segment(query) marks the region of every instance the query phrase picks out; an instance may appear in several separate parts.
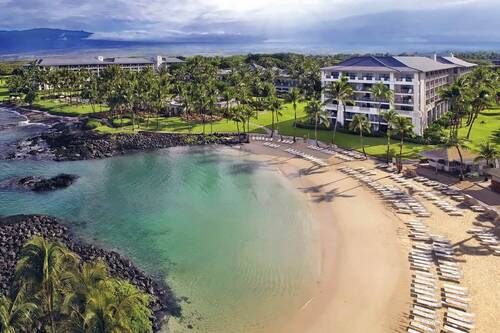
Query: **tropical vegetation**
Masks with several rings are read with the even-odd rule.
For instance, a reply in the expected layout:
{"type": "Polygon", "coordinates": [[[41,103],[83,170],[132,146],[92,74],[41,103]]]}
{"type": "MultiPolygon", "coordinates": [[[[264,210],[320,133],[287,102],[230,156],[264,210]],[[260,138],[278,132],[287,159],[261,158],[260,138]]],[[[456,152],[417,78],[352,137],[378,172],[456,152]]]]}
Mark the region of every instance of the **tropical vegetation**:
{"type": "MultiPolygon", "coordinates": [[[[222,57],[198,57],[187,58],[186,63],[156,72],[149,70],[134,72],[112,66],[101,72],[99,76],[86,71],[44,70],[36,66],[27,66],[14,70],[10,76],[2,79],[8,86],[8,92],[0,90],[0,98],[10,98],[11,102],[27,104],[53,113],[77,116],[91,116],[87,127],[103,132],[115,133],[142,130],[150,131],[207,133],[220,132],[268,132],[292,136],[309,137],[309,127],[300,125],[305,121],[314,128],[314,137],[318,140],[361,151],[365,148],[366,153],[390,159],[391,139],[401,140],[391,121],[384,117],[390,111],[385,108],[385,103],[395,98],[385,84],[373,85],[370,91],[377,107],[378,120],[371,119],[371,133],[364,133],[364,145],[360,145],[357,135],[350,129],[348,121],[340,127],[334,115],[326,115],[325,121],[315,122],[307,115],[305,107],[313,100],[319,101],[323,90],[325,103],[335,103],[340,111],[352,103],[354,91],[346,76],[322,88],[318,68],[342,60],[345,55],[335,57],[307,56],[289,54],[222,57]],[[284,69],[298,86],[287,94],[280,95],[276,90],[274,82],[284,69]],[[387,124],[387,128],[379,126],[383,118],[387,124]]],[[[440,99],[450,104],[450,112],[435,122],[429,125],[423,136],[403,137],[403,157],[417,157],[418,152],[449,141],[447,137],[467,137],[469,148],[478,151],[482,143],[490,140],[492,145],[497,145],[495,122],[499,118],[495,109],[498,102],[499,75],[487,68],[479,67],[440,92],[440,99]]]]}
{"type": "Polygon", "coordinates": [[[14,333],[19,332],[32,332],[38,330],[49,333],[62,332],[76,333],[83,332],[100,333],[133,332],[147,333],[152,331],[152,312],[148,307],[153,297],[141,291],[127,281],[111,277],[107,265],[102,261],[82,262],[80,258],[61,243],[36,236],[29,241],[22,247],[15,271],[14,281],[9,295],[0,295],[0,332],[14,333]]]}

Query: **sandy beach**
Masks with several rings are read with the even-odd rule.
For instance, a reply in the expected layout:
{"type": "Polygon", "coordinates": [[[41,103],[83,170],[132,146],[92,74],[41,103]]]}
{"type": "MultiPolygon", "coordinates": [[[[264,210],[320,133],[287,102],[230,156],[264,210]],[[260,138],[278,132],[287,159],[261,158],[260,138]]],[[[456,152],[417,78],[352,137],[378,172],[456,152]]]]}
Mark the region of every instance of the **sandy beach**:
{"type": "MultiPolygon", "coordinates": [[[[290,179],[296,187],[306,196],[314,216],[314,227],[319,234],[322,255],[320,276],[311,299],[299,309],[280,332],[296,333],[359,332],[406,332],[412,300],[410,293],[411,275],[408,254],[412,245],[404,222],[413,218],[408,215],[398,215],[379,198],[356,180],[337,170],[340,166],[375,168],[373,160],[345,162],[332,158],[328,159],[329,166],[320,168],[303,159],[296,158],[279,149],[272,149],[257,143],[252,143],[241,148],[252,153],[254,157],[275,167],[290,179]]],[[[422,202],[432,213],[432,217],[426,220],[431,232],[447,237],[456,247],[464,274],[462,285],[470,290],[471,312],[475,313],[476,332],[497,332],[500,306],[497,300],[500,299],[500,260],[498,256],[487,255],[480,251],[480,243],[466,231],[474,226],[477,215],[470,210],[462,217],[451,217],[428,202],[422,202]]],[[[386,173],[379,172],[376,178],[388,184],[395,184],[386,173]]],[[[326,155],[318,155],[326,160],[326,155]]],[[[299,148],[305,150],[305,145],[299,148]]]]}

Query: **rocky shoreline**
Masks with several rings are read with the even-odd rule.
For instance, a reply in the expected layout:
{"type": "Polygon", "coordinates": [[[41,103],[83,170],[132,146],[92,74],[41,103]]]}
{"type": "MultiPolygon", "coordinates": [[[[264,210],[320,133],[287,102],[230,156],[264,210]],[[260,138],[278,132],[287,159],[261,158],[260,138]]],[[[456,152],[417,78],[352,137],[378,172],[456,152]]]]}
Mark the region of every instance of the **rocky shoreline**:
{"type": "Polygon", "coordinates": [[[34,236],[39,235],[49,239],[60,241],[77,254],[85,261],[94,261],[102,258],[107,264],[112,276],[127,280],[142,290],[156,297],[156,301],[149,305],[154,314],[153,326],[155,332],[159,330],[163,322],[169,316],[181,316],[181,308],[171,289],[167,285],[159,283],[140,270],[128,259],[116,252],[99,248],[75,238],[71,231],[56,218],[42,215],[17,215],[7,217],[0,217],[0,293],[6,294],[11,285],[16,263],[19,258],[19,252],[24,243],[34,236]]]}
{"type": "Polygon", "coordinates": [[[35,146],[42,140],[47,143],[48,150],[46,153],[53,155],[53,159],[57,161],[67,161],[97,159],[104,158],[141,151],[150,151],[158,149],[182,146],[211,145],[219,144],[226,145],[235,145],[246,141],[246,135],[214,134],[210,135],[192,134],[181,134],[146,132],[139,132],[135,134],[101,134],[90,131],[79,131],[81,132],[63,133],[46,133],[33,140],[35,146]]]}

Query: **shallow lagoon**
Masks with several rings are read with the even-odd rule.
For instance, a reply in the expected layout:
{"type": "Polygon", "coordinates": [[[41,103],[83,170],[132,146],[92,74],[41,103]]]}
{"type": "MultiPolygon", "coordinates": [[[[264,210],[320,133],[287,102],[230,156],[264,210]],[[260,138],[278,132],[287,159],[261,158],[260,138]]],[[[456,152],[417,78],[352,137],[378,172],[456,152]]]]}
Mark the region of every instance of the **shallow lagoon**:
{"type": "Polygon", "coordinates": [[[166,280],[179,297],[187,297],[182,303],[184,317],[181,321],[173,320],[169,323],[170,332],[273,332],[307,302],[319,270],[319,252],[310,226],[311,215],[302,194],[295,190],[288,181],[270,166],[262,165],[236,149],[209,147],[198,148],[174,148],[151,153],[142,153],[96,161],[61,162],[41,161],[0,161],[0,179],[31,174],[50,176],[63,172],[80,175],[78,181],[69,188],[49,193],[23,193],[0,190],[0,215],[31,213],[46,214],[64,218],[79,236],[105,247],[113,248],[130,257],[144,270],[166,280]]]}

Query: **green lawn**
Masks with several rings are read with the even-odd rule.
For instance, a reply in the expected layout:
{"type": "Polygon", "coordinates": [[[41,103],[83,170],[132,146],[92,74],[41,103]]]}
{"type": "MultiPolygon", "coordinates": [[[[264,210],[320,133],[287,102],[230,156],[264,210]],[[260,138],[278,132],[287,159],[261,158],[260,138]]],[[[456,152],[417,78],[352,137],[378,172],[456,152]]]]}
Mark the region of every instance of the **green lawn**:
{"type": "MultiPolygon", "coordinates": [[[[469,147],[476,151],[480,143],[484,143],[490,138],[493,143],[499,144],[500,122],[500,108],[484,111],[479,117],[471,133],[469,147]]],[[[203,124],[190,124],[184,121],[179,117],[160,117],[157,128],[156,120],[153,116],[149,121],[143,118],[136,130],[144,130],[180,133],[203,133],[203,124]]],[[[294,113],[292,105],[288,103],[283,105],[282,114],[276,123],[276,127],[282,135],[314,138],[314,130],[302,129],[293,127],[294,113]]],[[[90,105],[72,105],[54,100],[40,100],[33,106],[41,108],[53,113],[74,116],[87,115],[93,112],[90,105]]],[[[386,150],[386,137],[365,137],[364,140],[366,152],[371,155],[385,158],[386,150]]],[[[272,128],[272,117],[271,112],[259,112],[258,118],[251,119],[250,131],[254,133],[265,133],[261,126],[272,128]]],[[[337,132],[336,144],[340,146],[361,151],[361,147],[358,135],[337,132]]],[[[224,120],[212,123],[212,127],[208,124],[204,125],[206,133],[215,132],[236,132],[237,128],[235,122],[224,120]]],[[[406,158],[418,158],[418,153],[423,150],[432,149],[436,146],[405,143],[403,151],[406,158]]],[[[115,128],[98,123],[96,130],[103,133],[133,133],[132,125],[115,128]]],[[[331,142],[332,130],[318,130],[318,139],[324,142],[331,142]]],[[[306,103],[299,103],[297,113],[297,119],[305,119],[304,107],[306,103]]],[[[391,150],[395,153],[399,152],[398,142],[393,140],[391,150]]],[[[467,128],[463,128],[459,130],[461,136],[466,136],[467,128]]],[[[108,107],[96,108],[105,112],[108,107]]],[[[115,120],[116,124],[120,120],[115,120]]]]}
{"type": "MultiPolygon", "coordinates": [[[[478,151],[480,144],[485,143],[489,140],[494,144],[499,145],[500,143],[500,107],[492,108],[493,109],[486,110],[479,115],[472,129],[467,146],[474,151],[478,151]]],[[[464,127],[459,129],[459,137],[465,137],[469,128],[464,127]]]]}
{"type": "MultiPolygon", "coordinates": [[[[54,99],[39,99],[32,105],[36,108],[42,109],[54,114],[69,116],[78,116],[91,114],[93,112],[92,108],[90,104],[70,104],[54,99]]],[[[101,106],[103,107],[96,106],[96,112],[109,110],[107,106],[101,106]]]]}
{"type": "MultiPolygon", "coordinates": [[[[294,112],[291,104],[285,104],[281,112],[282,114],[276,123],[276,127],[281,134],[302,137],[307,137],[314,138],[314,130],[301,129],[293,127],[294,117],[294,112]]],[[[173,117],[167,118],[161,117],[159,123],[158,130],[164,132],[187,133],[202,133],[203,125],[199,124],[192,125],[185,122],[179,117],[173,117]]],[[[385,157],[386,149],[386,138],[364,137],[367,154],[383,157],[385,157]]],[[[264,130],[258,126],[272,127],[272,116],[271,112],[260,112],[258,117],[251,120],[250,130],[254,133],[264,133],[264,130]]],[[[359,142],[359,136],[350,134],[337,132],[336,143],[340,146],[361,151],[361,146],[359,142]]],[[[405,143],[404,148],[404,156],[408,158],[416,158],[419,151],[432,148],[432,146],[426,146],[409,143],[405,143]]],[[[237,128],[234,122],[228,122],[224,120],[213,123],[213,132],[236,132],[237,128]]],[[[105,125],[99,125],[96,130],[103,133],[133,133],[132,126],[126,126],[119,128],[112,128],[105,125]]],[[[151,118],[148,126],[144,120],[136,130],[146,130],[157,131],[156,118],[151,118]]],[[[332,130],[320,130],[318,133],[318,139],[325,142],[330,142],[332,130]]],[[[299,103],[297,111],[297,118],[302,120],[305,116],[304,108],[306,103],[299,103]]],[[[399,146],[393,140],[392,150],[398,150],[399,146]]],[[[206,124],[206,132],[210,134],[210,125],[206,124]]]]}
{"type": "Polygon", "coordinates": [[[7,87],[6,84],[6,77],[0,77],[0,102],[2,102],[9,99],[9,92],[7,87]]]}

